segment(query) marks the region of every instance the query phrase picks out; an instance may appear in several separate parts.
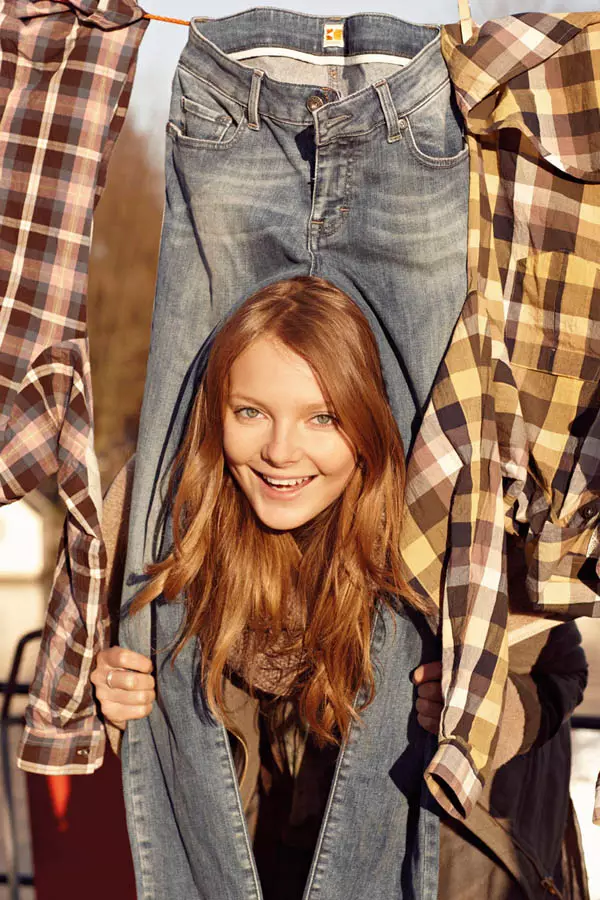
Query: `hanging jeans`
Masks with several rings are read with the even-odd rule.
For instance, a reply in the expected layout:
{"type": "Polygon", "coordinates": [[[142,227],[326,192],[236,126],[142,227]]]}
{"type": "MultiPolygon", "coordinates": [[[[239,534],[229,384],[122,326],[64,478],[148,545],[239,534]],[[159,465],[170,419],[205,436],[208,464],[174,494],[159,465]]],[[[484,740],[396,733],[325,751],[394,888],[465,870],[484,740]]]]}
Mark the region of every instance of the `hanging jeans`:
{"type": "MultiPolygon", "coordinates": [[[[130,618],[126,608],[138,589],[146,564],[158,557],[165,540],[163,500],[169,466],[178,447],[203,364],[207,336],[232,309],[260,287],[279,279],[312,273],[327,278],[350,295],[366,315],[377,337],[389,398],[407,449],[466,295],[468,159],[436,28],[411,25],[391,16],[370,14],[330,19],[259,8],[209,23],[193,22],[175,75],[167,139],[167,192],[151,347],[136,464],[120,642],[146,654],[171,634],[173,609],[157,603],[130,618]]],[[[189,648],[172,671],[168,665],[157,669],[159,702],[149,719],[128,725],[124,755],[125,792],[140,899],[181,897],[238,900],[260,897],[222,729],[191,713],[192,660],[189,648]]],[[[430,814],[408,805],[395,773],[411,771],[419,795],[422,769],[410,768],[421,751],[406,728],[413,702],[408,667],[418,664],[421,642],[409,619],[398,619],[394,664],[389,657],[376,701],[339,764],[307,898],[435,898],[436,836],[417,847],[430,814]]]]}

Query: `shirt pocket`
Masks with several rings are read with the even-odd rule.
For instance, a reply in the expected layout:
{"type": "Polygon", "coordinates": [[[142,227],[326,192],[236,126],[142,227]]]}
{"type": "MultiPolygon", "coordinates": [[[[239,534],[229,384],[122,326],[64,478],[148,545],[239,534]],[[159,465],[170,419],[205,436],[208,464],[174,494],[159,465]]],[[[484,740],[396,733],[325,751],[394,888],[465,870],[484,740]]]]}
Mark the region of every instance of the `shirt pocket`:
{"type": "Polygon", "coordinates": [[[536,252],[517,262],[514,286],[508,311],[505,338],[512,364],[536,370],[593,382],[600,377],[600,266],[572,253],[560,251],[536,252]]]}
{"type": "Polygon", "coordinates": [[[540,533],[532,537],[529,570],[526,580],[528,593],[536,608],[571,617],[579,615],[597,615],[600,607],[600,497],[580,505],[567,524],[562,524],[546,521],[540,533]]]}

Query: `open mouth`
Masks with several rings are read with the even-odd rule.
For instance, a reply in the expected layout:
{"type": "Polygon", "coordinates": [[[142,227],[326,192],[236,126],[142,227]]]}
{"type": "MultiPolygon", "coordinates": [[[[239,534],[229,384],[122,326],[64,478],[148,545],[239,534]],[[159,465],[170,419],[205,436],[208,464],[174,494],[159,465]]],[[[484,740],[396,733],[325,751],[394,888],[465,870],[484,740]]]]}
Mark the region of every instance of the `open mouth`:
{"type": "Polygon", "coordinates": [[[292,478],[277,478],[269,476],[255,470],[253,470],[258,477],[270,488],[280,493],[290,493],[299,490],[314,480],[317,476],[315,475],[292,478]]]}

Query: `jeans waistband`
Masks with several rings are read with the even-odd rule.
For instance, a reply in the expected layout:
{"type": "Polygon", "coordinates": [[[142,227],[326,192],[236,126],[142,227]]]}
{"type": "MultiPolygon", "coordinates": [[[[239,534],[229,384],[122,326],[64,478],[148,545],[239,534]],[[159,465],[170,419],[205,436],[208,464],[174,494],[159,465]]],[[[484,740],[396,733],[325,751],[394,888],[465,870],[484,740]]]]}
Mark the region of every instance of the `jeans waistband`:
{"type": "Polygon", "coordinates": [[[399,117],[407,114],[448,81],[448,72],[440,50],[440,29],[436,26],[415,25],[390,15],[372,13],[327,17],[302,14],[276,9],[259,8],[211,21],[192,20],[188,42],[182,53],[180,64],[200,79],[208,82],[248,109],[251,126],[263,116],[298,125],[315,125],[322,140],[333,139],[340,130],[345,134],[367,132],[385,120],[390,128],[390,103],[399,117]],[[332,66],[342,57],[372,54],[407,57],[410,61],[390,76],[345,97],[331,101],[316,109],[306,103],[319,85],[292,84],[277,80],[227,55],[252,48],[281,47],[308,54],[331,58],[332,66]],[[334,24],[343,30],[344,47],[324,47],[324,28],[334,24]]]}

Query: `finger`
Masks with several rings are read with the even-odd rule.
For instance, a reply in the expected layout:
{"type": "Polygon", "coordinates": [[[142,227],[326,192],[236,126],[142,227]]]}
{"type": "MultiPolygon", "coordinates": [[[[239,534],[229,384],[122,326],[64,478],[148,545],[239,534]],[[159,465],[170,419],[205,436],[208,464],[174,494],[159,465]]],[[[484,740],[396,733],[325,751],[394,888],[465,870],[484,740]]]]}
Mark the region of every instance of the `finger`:
{"type": "Polygon", "coordinates": [[[103,715],[108,719],[115,722],[125,722],[144,718],[148,716],[152,709],[152,705],[145,704],[133,706],[126,706],[122,704],[109,701],[104,701],[101,705],[103,715]]]}
{"type": "Polygon", "coordinates": [[[113,668],[104,670],[103,675],[100,679],[100,682],[106,684],[109,689],[128,691],[151,691],[155,689],[155,681],[152,676],[120,669],[113,668]],[[109,684],[109,673],[112,673],[109,684]]]}
{"type": "Polygon", "coordinates": [[[424,729],[433,734],[437,735],[439,731],[439,722],[436,720],[431,718],[425,717],[419,715],[417,718],[418,722],[424,729]]]}
{"type": "Polygon", "coordinates": [[[118,646],[114,646],[98,654],[98,659],[100,664],[114,668],[121,668],[143,673],[150,673],[153,667],[151,659],[139,653],[118,646]]]}
{"type": "Polygon", "coordinates": [[[153,691],[155,688],[155,681],[153,676],[114,668],[112,667],[100,666],[91,673],[90,679],[97,689],[105,686],[109,689],[116,689],[132,691],[153,691]],[[107,682],[110,674],[110,684],[107,682]]]}
{"type": "Polygon", "coordinates": [[[427,699],[431,699],[440,703],[443,701],[443,696],[441,688],[441,683],[437,680],[432,682],[426,682],[418,686],[417,691],[417,696],[427,699]]]}
{"type": "Polygon", "coordinates": [[[440,680],[442,675],[442,666],[441,661],[433,661],[435,662],[425,663],[419,666],[413,673],[413,679],[414,683],[419,684],[429,681],[440,680]]]}
{"type": "Polygon", "coordinates": [[[105,720],[122,731],[124,730],[127,724],[126,722],[109,718],[105,713],[104,715],[105,720]]]}
{"type": "Polygon", "coordinates": [[[96,697],[101,703],[106,702],[110,702],[127,706],[151,705],[155,702],[156,696],[154,691],[137,691],[121,690],[109,688],[105,685],[100,685],[96,690],[96,697]]]}
{"type": "Polygon", "coordinates": [[[442,707],[442,703],[436,703],[430,700],[424,699],[418,699],[415,704],[415,707],[418,713],[428,717],[435,717],[439,718],[441,715],[442,707]]]}

